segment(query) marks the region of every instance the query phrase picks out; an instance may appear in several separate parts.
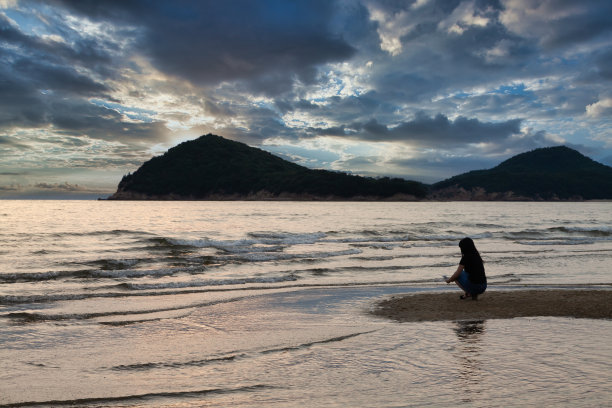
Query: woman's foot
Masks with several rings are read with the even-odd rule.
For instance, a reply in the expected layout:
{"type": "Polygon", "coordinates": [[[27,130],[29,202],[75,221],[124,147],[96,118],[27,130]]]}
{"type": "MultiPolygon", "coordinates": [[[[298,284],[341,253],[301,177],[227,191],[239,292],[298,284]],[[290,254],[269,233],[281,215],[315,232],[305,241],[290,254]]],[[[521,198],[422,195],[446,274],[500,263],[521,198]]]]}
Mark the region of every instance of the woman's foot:
{"type": "Polygon", "coordinates": [[[460,299],[467,299],[471,297],[472,296],[468,293],[463,294],[465,295],[460,295],[460,299]]]}

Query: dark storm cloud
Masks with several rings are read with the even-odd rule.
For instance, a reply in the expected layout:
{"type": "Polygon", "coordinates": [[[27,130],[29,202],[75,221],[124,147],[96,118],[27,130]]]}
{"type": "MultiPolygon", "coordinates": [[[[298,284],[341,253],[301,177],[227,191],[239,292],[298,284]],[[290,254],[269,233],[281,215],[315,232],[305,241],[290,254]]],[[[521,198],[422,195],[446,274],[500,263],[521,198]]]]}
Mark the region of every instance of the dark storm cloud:
{"type": "Polygon", "coordinates": [[[363,140],[380,141],[394,141],[405,142],[421,146],[440,147],[458,146],[472,143],[489,142],[500,142],[510,137],[521,133],[521,119],[513,119],[498,123],[485,122],[460,116],[453,120],[442,114],[430,117],[419,111],[414,120],[405,122],[393,127],[379,123],[376,119],[372,119],[366,123],[360,125],[354,124],[348,126],[334,127],[326,129],[312,129],[319,134],[332,135],[342,135],[363,140]]]}
{"type": "Polygon", "coordinates": [[[5,50],[5,55],[9,60],[22,53],[33,62],[48,64],[64,64],[68,67],[76,65],[94,69],[109,75],[108,65],[112,62],[111,51],[116,51],[116,47],[109,42],[102,39],[82,38],[80,34],[57,21],[50,22],[55,30],[71,40],[70,43],[43,39],[32,35],[26,35],[11,23],[4,15],[0,14],[0,43],[10,44],[12,52],[5,50]]]}
{"type": "Polygon", "coordinates": [[[168,131],[162,122],[135,122],[125,121],[122,114],[115,110],[89,103],[83,104],[78,101],[54,101],[49,105],[50,123],[57,128],[57,132],[66,135],[86,135],[92,138],[107,140],[114,140],[119,139],[125,142],[130,142],[146,140],[152,141],[163,140],[168,131]]]}
{"type": "Polygon", "coordinates": [[[20,191],[23,187],[20,185],[14,184],[10,184],[12,185],[0,185],[0,192],[15,192],[20,191]]]}
{"type": "Polygon", "coordinates": [[[14,127],[25,128],[51,127],[58,134],[79,136],[83,135],[106,140],[122,140],[127,143],[141,140],[162,141],[168,132],[160,122],[141,122],[130,120],[116,110],[92,104],[92,98],[109,101],[114,99],[109,95],[113,91],[104,79],[115,78],[117,74],[111,74],[115,69],[110,63],[113,59],[107,50],[114,48],[106,41],[86,38],[57,22],[56,30],[76,36],[62,42],[26,34],[0,13],[0,127],[5,129],[14,127]]]}
{"type": "Polygon", "coordinates": [[[23,58],[15,61],[12,65],[14,71],[12,75],[14,79],[20,77],[28,80],[29,86],[39,90],[50,91],[56,91],[84,96],[89,96],[102,95],[110,89],[107,86],[95,81],[91,78],[81,74],[71,67],[52,65],[23,58]]]}
{"type": "Polygon", "coordinates": [[[290,104],[285,104],[281,106],[287,111],[306,112],[316,115],[321,118],[326,118],[330,121],[344,123],[346,128],[361,127],[360,123],[367,122],[370,118],[374,116],[381,122],[392,121],[398,106],[388,101],[389,95],[374,91],[370,91],[360,95],[353,95],[344,97],[334,96],[327,98],[326,105],[322,106],[303,100],[290,104]]]}
{"type": "Polygon", "coordinates": [[[391,135],[391,140],[409,140],[429,145],[448,144],[461,144],[493,141],[507,138],[511,135],[520,133],[520,129],[521,119],[514,119],[499,123],[483,122],[477,119],[472,119],[461,116],[452,121],[442,114],[433,117],[429,117],[422,115],[418,115],[416,119],[412,121],[403,123],[396,127],[387,131],[386,134],[391,135]]]}
{"type": "Polygon", "coordinates": [[[29,81],[16,78],[13,73],[0,67],[0,127],[13,126],[19,126],[28,127],[37,126],[45,123],[45,111],[41,93],[29,81]]]}
{"type": "Polygon", "coordinates": [[[401,25],[413,28],[408,33],[400,37],[402,45],[402,52],[387,63],[383,62],[378,70],[381,73],[372,79],[377,91],[382,99],[399,103],[428,103],[436,95],[481,85],[487,82],[510,80],[527,67],[533,70],[539,69],[532,64],[532,59],[538,55],[538,49],[534,43],[511,32],[499,21],[502,9],[497,1],[463,2],[430,1],[417,10],[411,10],[404,3],[401,25]],[[456,21],[452,14],[465,5],[473,3],[473,8],[468,15],[478,16],[487,21],[472,25],[456,21]]]}
{"type": "Polygon", "coordinates": [[[248,80],[251,90],[271,94],[279,93],[289,88],[295,78],[305,83],[312,83],[315,75],[314,67],[327,62],[344,60],[351,57],[356,51],[340,35],[330,30],[335,4],[325,0],[314,0],[286,1],[282,0],[262,1],[238,0],[169,3],[165,1],[130,1],[107,3],[84,1],[56,1],[92,18],[139,25],[142,29],[139,41],[141,49],[151,56],[155,65],[165,73],[179,76],[198,84],[216,84],[222,81],[243,79],[248,80]]]}
{"type": "Polygon", "coordinates": [[[47,71],[49,81],[41,84],[45,74],[44,69],[37,67],[28,67],[19,74],[25,76],[20,78],[15,74],[3,76],[4,72],[0,71],[0,127],[38,127],[51,125],[58,133],[77,135],[87,135],[93,138],[112,140],[121,138],[125,141],[146,140],[162,140],[167,131],[160,122],[126,122],[123,116],[115,110],[94,105],[87,100],[82,99],[78,93],[83,93],[85,97],[92,92],[97,93],[98,85],[85,79],[79,83],[79,77],[71,77],[67,71],[51,70],[56,76],[47,71]],[[69,79],[74,78],[74,83],[69,79]],[[40,78],[35,74],[41,74],[40,78]]]}
{"type": "Polygon", "coordinates": [[[607,0],[592,0],[579,2],[571,0],[552,1],[548,0],[541,2],[530,2],[527,7],[537,11],[537,15],[550,16],[550,18],[539,20],[540,27],[537,31],[543,33],[540,39],[542,45],[547,48],[565,47],[586,42],[600,36],[609,35],[612,31],[612,3],[607,0]]]}
{"type": "Polygon", "coordinates": [[[4,136],[0,136],[0,147],[3,146],[24,150],[22,149],[28,149],[28,146],[25,145],[16,141],[12,138],[4,136]]]}
{"type": "Polygon", "coordinates": [[[609,48],[604,52],[595,58],[595,64],[598,73],[600,77],[606,80],[612,80],[612,48],[609,48]]]}
{"type": "Polygon", "coordinates": [[[77,184],[71,184],[67,182],[62,183],[38,183],[33,186],[40,189],[56,191],[69,192],[79,192],[88,191],[88,189],[84,187],[77,184]]]}
{"type": "Polygon", "coordinates": [[[309,128],[308,131],[316,135],[325,136],[345,136],[350,133],[351,129],[344,126],[335,126],[337,127],[323,128],[325,129],[319,128],[309,128]]]}

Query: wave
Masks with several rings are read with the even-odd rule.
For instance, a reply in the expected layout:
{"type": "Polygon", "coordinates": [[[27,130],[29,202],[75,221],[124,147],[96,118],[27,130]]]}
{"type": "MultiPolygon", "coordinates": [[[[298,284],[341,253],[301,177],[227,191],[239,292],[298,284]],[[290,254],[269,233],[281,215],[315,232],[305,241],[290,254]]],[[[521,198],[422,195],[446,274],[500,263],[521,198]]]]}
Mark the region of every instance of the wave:
{"type": "Polygon", "coordinates": [[[199,367],[212,364],[227,363],[233,362],[239,359],[250,358],[256,357],[262,355],[306,349],[318,345],[339,342],[359,336],[375,332],[376,330],[352,333],[294,345],[262,349],[255,351],[239,351],[216,357],[180,362],[150,362],[116,366],[110,367],[110,370],[117,371],[145,371],[157,369],[193,367],[199,367]]]}
{"type": "Polygon", "coordinates": [[[487,280],[490,285],[497,285],[507,283],[513,283],[522,281],[526,277],[538,277],[545,276],[545,274],[537,273],[522,273],[518,274],[512,273],[505,273],[507,274],[491,275],[487,275],[487,280]]]}
{"type": "MultiPolygon", "coordinates": [[[[414,237],[416,241],[450,241],[457,242],[466,236],[466,234],[462,232],[453,231],[449,231],[444,234],[434,234],[418,236],[414,237]]],[[[469,236],[473,239],[481,239],[492,238],[493,234],[490,232],[485,232],[477,234],[472,234],[469,236]]]]}
{"type": "Polygon", "coordinates": [[[309,259],[320,259],[340,256],[360,254],[362,251],[358,249],[346,249],[348,250],[315,252],[297,253],[253,253],[240,255],[237,259],[239,260],[252,262],[255,261],[279,261],[283,260],[285,261],[309,259]]]}
{"type": "Polygon", "coordinates": [[[332,268],[314,268],[306,271],[314,271],[318,273],[340,273],[350,271],[370,272],[383,271],[397,271],[408,270],[418,268],[422,268],[425,266],[399,265],[370,266],[362,266],[356,265],[354,266],[348,266],[332,268]]]}
{"type": "Polygon", "coordinates": [[[143,318],[132,318],[121,320],[104,320],[106,321],[98,320],[97,323],[105,326],[124,326],[142,323],[158,321],[172,319],[179,319],[187,317],[194,311],[192,310],[185,311],[181,310],[177,310],[181,314],[173,314],[160,316],[159,313],[151,313],[150,315],[143,318]]]}
{"type": "MultiPolygon", "coordinates": [[[[375,286],[386,285],[405,285],[437,283],[438,278],[428,278],[408,280],[387,280],[362,282],[358,281],[336,283],[332,282],[310,283],[288,283],[299,281],[299,277],[295,274],[295,280],[292,276],[285,279],[280,278],[276,281],[265,282],[269,278],[254,278],[253,282],[244,282],[255,284],[259,283],[264,285],[254,286],[238,286],[229,279],[227,285],[209,286],[199,287],[197,281],[195,286],[181,283],[174,283],[160,284],[155,288],[153,283],[146,291],[145,285],[122,283],[111,287],[123,290],[124,291],[39,295],[10,295],[0,296],[0,305],[25,305],[63,301],[91,299],[96,298],[121,298],[167,296],[183,294],[197,294],[215,292],[265,291],[279,289],[334,287],[375,286]],[[269,285],[274,283],[281,283],[281,285],[269,285]]],[[[110,313],[75,315],[51,315],[48,319],[46,315],[27,312],[16,312],[12,314],[0,314],[0,318],[10,318],[27,322],[51,320],[84,319],[114,315],[110,313]]],[[[308,273],[314,276],[321,276],[346,271],[372,271],[381,270],[385,271],[394,270],[398,271],[416,268],[409,266],[392,266],[390,267],[351,267],[329,268],[316,268],[300,270],[293,272],[308,273]]],[[[153,313],[184,309],[193,307],[208,306],[217,303],[205,303],[200,305],[183,306],[176,308],[131,312],[121,312],[115,313],[120,315],[124,314],[153,313]]],[[[228,299],[227,302],[242,299],[243,297],[228,299]]]]}
{"type": "Polygon", "coordinates": [[[195,266],[191,267],[168,268],[154,269],[144,269],[106,270],[98,270],[88,271],[88,276],[95,278],[134,278],[151,276],[154,277],[170,276],[178,273],[185,272],[193,273],[195,271],[199,271],[203,270],[203,266],[195,266]]]}
{"type": "Polygon", "coordinates": [[[551,227],[539,229],[528,229],[517,231],[500,232],[503,239],[518,240],[522,239],[529,240],[584,240],[588,239],[595,240],[607,240],[612,237],[612,228],[608,227],[591,228],[579,227],[573,227],[562,226],[558,227],[551,227]]]}
{"type": "Polygon", "coordinates": [[[328,239],[322,240],[322,242],[341,243],[355,244],[364,243],[395,243],[409,241],[413,239],[408,236],[377,236],[376,238],[368,237],[342,238],[332,239],[328,239]]]}
{"type": "Polygon", "coordinates": [[[204,269],[204,265],[196,265],[189,267],[168,268],[154,269],[126,269],[122,268],[112,269],[92,269],[69,271],[57,271],[26,273],[8,273],[0,274],[0,283],[33,282],[38,282],[62,279],[77,279],[100,278],[130,278],[150,276],[154,276],[158,277],[172,275],[183,272],[193,273],[204,269]]]}
{"type": "MultiPolygon", "coordinates": [[[[106,292],[82,293],[41,295],[10,295],[0,296],[0,305],[14,305],[27,304],[50,303],[62,301],[79,300],[99,298],[115,298],[138,297],[156,296],[180,294],[215,292],[238,290],[235,288],[227,289],[185,290],[168,291],[158,292],[154,291],[106,292]]],[[[124,283],[114,286],[118,288],[127,288],[124,283]]],[[[7,315],[0,315],[0,317],[7,317],[7,315]]]]}
{"type": "Polygon", "coordinates": [[[142,259],[102,259],[94,261],[88,262],[85,264],[95,266],[102,270],[117,270],[130,268],[143,261],[142,259]]]}
{"type": "Polygon", "coordinates": [[[321,232],[313,233],[296,233],[274,232],[251,232],[247,234],[248,238],[235,240],[216,240],[208,238],[194,239],[187,239],[163,237],[150,238],[149,241],[157,245],[172,247],[211,248],[217,249],[231,253],[242,252],[246,248],[257,250],[257,245],[263,245],[263,248],[270,250],[270,248],[279,249],[289,246],[305,244],[315,244],[327,235],[321,232]]]}
{"type": "Polygon", "coordinates": [[[42,401],[29,401],[6,404],[1,404],[0,408],[19,407],[61,406],[82,406],[86,405],[107,406],[113,406],[117,403],[123,402],[138,401],[148,402],[152,399],[165,399],[188,398],[201,397],[216,394],[225,394],[256,391],[264,389],[272,389],[276,387],[263,384],[255,384],[253,385],[246,385],[233,388],[217,388],[197,390],[171,392],[159,392],[107,397],[73,399],[42,401]]]}
{"type": "MultiPolygon", "coordinates": [[[[242,254],[282,252],[285,248],[297,245],[310,245],[320,243],[365,244],[371,247],[385,249],[393,249],[398,243],[409,244],[423,242],[437,242],[456,241],[464,237],[464,233],[452,231],[440,234],[417,233],[409,230],[400,235],[398,230],[393,232],[383,231],[363,230],[363,231],[354,232],[352,236],[344,237],[335,237],[338,233],[333,232],[297,233],[275,232],[249,232],[246,238],[233,240],[217,240],[208,238],[192,239],[161,237],[151,238],[147,241],[158,247],[188,250],[210,248],[215,249],[227,254],[242,254]]],[[[494,235],[488,231],[483,233],[470,235],[475,239],[490,238],[494,235]]],[[[252,260],[260,260],[255,256],[252,260]]]]}
{"type": "MultiPolygon", "coordinates": [[[[452,231],[448,231],[442,234],[421,233],[421,234],[411,232],[401,235],[390,235],[371,232],[372,236],[360,237],[333,238],[327,239],[323,239],[322,242],[347,243],[409,243],[425,241],[457,241],[466,236],[464,233],[452,231]]],[[[479,234],[472,234],[471,237],[475,239],[488,238],[494,237],[491,232],[484,232],[479,234]]]]}
{"type": "Polygon", "coordinates": [[[261,351],[261,354],[268,354],[280,352],[294,351],[309,348],[316,345],[343,341],[344,340],[362,335],[371,333],[377,330],[370,330],[372,331],[361,332],[320,340],[314,341],[293,346],[287,346],[278,348],[268,349],[261,351]]]}
{"type": "Polygon", "coordinates": [[[57,294],[55,295],[10,295],[0,296],[0,305],[34,304],[35,303],[45,303],[68,300],[80,300],[92,297],[112,297],[110,296],[104,296],[104,294],[99,294],[94,296],[87,294],[57,294]]]}
{"type": "Polygon", "coordinates": [[[101,236],[105,236],[109,235],[113,236],[132,235],[138,236],[147,235],[152,235],[150,232],[142,231],[119,229],[115,229],[113,230],[101,230],[86,232],[58,232],[50,234],[51,236],[56,237],[68,237],[101,236]]]}
{"type": "Polygon", "coordinates": [[[0,315],[0,318],[7,318],[17,323],[37,323],[49,321],[84,320],[115,316],[128,316],[154,314],[164,312],[185,310],[216,305],[223,303],[229,303],[245,299],[245,296],[232,298],[186,305],[175,306],[163,308],[146,310],[137,310],[115,311],[102,312],[63,314],[49,314],[33,312],[11,312],[0,315]]]}
{"type": "Polygon", "coordinates": [[[114,371],[145,371],[154,369],[165,368],[199,367],[217,363],[228,362],[234,361],[238,358],[243,357],[247,354],[232,354],[226,356],[218,357],[214,357],[206,359],[195,360],[184,362],[154,362],[134,364],[124,365],[120,365],[109,368],[114,371]]]}
{"type": "Polygon", "coordinates": [[[206,280],[179,282],[171,282],[151,284],[145,284],[123,283],[118,285],[119,287],[131,290],[143,290],[188,288],[214,286],[238,285],[242,285],[254,283],[273,283],[295,281],[299,279],[298,275],[291,274],[286,276],[274,277],[236,278],[232,279],[206,280]]]}
{"type": "Polygon", "coordinates": [[[569,246],[574,245],[586,245],[595,243],[596,241],[592,239],[580,238],[572,239],[548,238],[550,239],[530,240],[519,240],[515,242],[522,245],[536,246],[557,245],[569,246]]]}
{"type": "Polygon", "coordinates": [[[96,277],[97,270],[76,270],[74,271],[58,271],[38,272],[8,273],[0,274],[0,283],[35,282],[40,282],[52,280],[76,278],[89,278],[96,277]]]}
{"type": "Polygon", "coordinates": [[[601,227],[597,229],[588,228],[580,227],[553,227],[548,229],[553,232],[558,232],[570,234],[579,234],[587,236],[596,237],[612,237],[612,227],[604,228],[601,227]]]}
{"type": "Polygon", "coordinates": [[[355,243],[350,246],[376,249],[388,250],[390,251],[402,245],[399,243],[392,243],[394,244],[386,243],[355,243]]]}
{"type": "Polygon", "coordinates": [[[247,234],[260,243],[268,245],[290,245],[313,244],[326,237],[326,234],[322,232],[310,233],[299,233],[277,232],[252,232],[247,234]]]}
{"type": "Polygon", "coordinates": [[[72,276],[79,272],[71,272],[49,271],[51,272],[31,273],[6,273],[0,274],[0,282],[8,283],[23,282],[43,281],[57,279],[61,277],[65,277],[72,276]]]}

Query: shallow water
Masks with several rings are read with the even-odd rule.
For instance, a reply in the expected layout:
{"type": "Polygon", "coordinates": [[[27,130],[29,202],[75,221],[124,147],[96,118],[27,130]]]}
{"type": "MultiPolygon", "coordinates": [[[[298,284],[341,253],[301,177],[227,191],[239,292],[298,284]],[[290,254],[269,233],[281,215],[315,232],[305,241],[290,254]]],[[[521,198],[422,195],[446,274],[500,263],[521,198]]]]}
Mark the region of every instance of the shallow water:
{"type": "Polygon", "coordinates": [[[396,292],[454,290],[439,282],[439,276],[453,270],[459,258],[457,243],[462,236],[473,236],[485,260],[491,290],[541,285],[610,287],[609,268],[612,263],[612,207],[608,203],[186,203],[2,201],[0,210],[2,248],[0,252],[0,405],[28,405],[130,406],[384,406],[522,406],[526,405],[601,406],[612,400],[609,385],[612,381],[612,323],[608,320],[529,318],[467,322],[396,323],[367,314],[376,300],[396,292]]]}

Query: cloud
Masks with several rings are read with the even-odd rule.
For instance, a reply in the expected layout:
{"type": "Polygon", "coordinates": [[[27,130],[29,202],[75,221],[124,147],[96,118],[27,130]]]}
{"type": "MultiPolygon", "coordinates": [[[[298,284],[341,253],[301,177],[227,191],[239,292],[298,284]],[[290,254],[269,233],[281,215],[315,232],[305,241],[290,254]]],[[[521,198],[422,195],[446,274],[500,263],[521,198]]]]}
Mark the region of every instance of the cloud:
{"type": "Polygon", "coordinates": [[[85,192],[90,190],[77,184],[71,184],[67,182],[62,183],[53,183],[55,184],[47,183],[38,183],[34,185],[35,188],[45,190],[50,190],[58,192],[85,192]]]}
{"type": "Polygon", "coordinates": [[[586,115],[591,118],[609,117],[612,116],[612,97],[605,97],[594,103],[586,106],[586,115]]]}
{"type": "Polygon", "coordinates": [[[22,58],[14,61],[12,67],[14,71],[13,77],[27,78],[31,83],[31,87],[48,92],[60,92],[64,94],[72,94],[86,96],[104,95],[110,90],[106,85],[95,81],[90,77],[79,73],[72,67],[54,65],[28,59],[22,58]]]}
{"type": "Polygon", "coordinates": [[[25,199],[40,198],[44,199],[55,198],[67,198],[94,199],[108,195],[112,191],[104,189],[87,187],[77,184],[72,184],[67,182],[55,183],[39,182],[41,183],[27,184],[14,183],[6,185],[0,185],[0,197],[7,198],[14,198],[25,199]]]}
{"type": "MultiPolygon", "coordinates": [[[[85,32],[77,32],[64,21],[55,20],[58,16],[49,16],[40,20],[40,24],[46,29],[57,30],[57,33],[44,35],[28,34],[24,33],[14,21],[8,18],[6,14],[0,12],[0,41],[13,46],[8,49],[12,51],[6,57],[17,59],[27,57],[32,65],[38,64],[42,66],[66,65],[66,68],[82,67],[104,75],[109,75],[112,71],[108,69],[112,61],[112,54],[114,46],[97,33],[90,35],[85,32]]],[[[24,13],[29,13],[33,10],[24,10],[24,13]]],[[[58,71],[56,75],[62,73],[58,71]]]]}
{"type": "Polygon", "coordinates": [[[217,84],[223,81],[248,80],[254,90],[276,93],[289,89],[295,78],[307,83],[312,80],[315,66],[329,62],[346,60],[355,53],[355,49],[330,28],[334,10],[334,3],[324,0],[302,0],[287,2],[283,0],[260,1],[236,0],[225,2],[214,1],[182,2],[169,7],[168,2],[161,1],[131,1],[100,4],[78,1],[62,1],[56,2],[95,20],[103,20],[139,26],[138,48],[147,54],[158,69],[167,74],[181,77],[197,84],[217,84]]]}
{"type": "Polygon", "coordinates": [[[413,120],[404,122],[392,127],[379,123],[376,119],[372,119],[368,122],[360,125],[357,132],[348,136],[355,138],[382,141],[397,141],[419,146],[440,147],[448,147],[454,145],[462,145],[485,142],[494,142],[506,139],[513,135],[520,134],[521,119],[513,119],[498,123],[485,122],[460,116],[453,120],[442,114],[430,117],[419,111],[413,120]]]}
{"type": "Polygon", "coordinates": [[[5,136],[0,136],[0,147],[4,146],[7,147],[23,150],[28,148],[29,147],[25,145],[21,143],[20,143],[13,138],[5,136]]]}
{"type": "Polygon", "coordinates": [[[612,80],[612,45],[607,50],[596,57],[595,62],[597,69],[599,75],[606,80],[612,80]]]}
{"type": "Polygon", "coordinates": [[[18,192],[23,190],[23,186],[15,184],[12,184],[8,185],[0,185],[0,193],[4,193],[9,192],[9,193],[18,192]]]}
{"type": "Polygon", "coordinates": [[[481,27],[485,27],[490,21],[488,17],[476,11],[474,2],[467,1],[458,5],[448,17],[438,23],[438,29],[450,33],[461,35],[465,32],[467,28],[472,26],[481,27]]]}
{"type": "Polygon", "coordinates": [[[502,160],[525,149],[570,142],[603,157],[609,157],[610,106],[608,87],[612,78],[611,7],[610,1],[494,0],[316,0],[144,1],[98,2],[74,0],[25,1],[4,3],[0,16],[0,169],[6,173],[33,172],[26,176],[13,176],[5,182],[29,187],[42,182],[61,190],[60,180],[72,185],[92,185],[76,173],[87,169],[88,177],[132,171],[143,161],[178,143],[210,132],[257,146],[267,146],[277,154],[306,165],[374,175],[417,175],[428,180],[502,160]]]}
{"type": "Polygon", "coordinates": [[[413,31],[416,26],[416,22],[411,21],[408,10],[399,10],[394,12],[390,12],[384,9],[383,5],[378,2],[367,2],[367,7],[370,15],[370,19],[378,24],[377,30],[380,40],[380,48],[393,56],[399,55],[403,47],[401,38],[413,31]]]}
{"type": "Polygon", "coordinates": [[[566,47],[584,42],[599,36],[609,34],[612,30],[612,3],[606,0],[565,1],[547,0],[504,0],[504,10],[500,17],[501,22],[511,31],[523,37],[527,37],[537,41],[546,48],[566,47]]]}
{"type": "MultiPolygon", "coordinates": [[[[0,118],[0,128],[8,129],[17,128],[49,128],[60,134],[92,137],[108,140],[163,140],[168,132],[161,123],[152,121],[139,123],[110,108],[93,104],[92,99],[111,100],[112,86],[99,78],[112,80],[116,77],[111,62],[112,58],[107,48],[112,48],[106,40],[96,41],[86,33],[75,33],[59,22],[56,28],[70,40],[65,42],[45,39],[53,36],[39,36],[26,34],[4,14],[0,13],[0,118]]],[[[51,18],[45,24],[51,24],[51,18]]]]}

